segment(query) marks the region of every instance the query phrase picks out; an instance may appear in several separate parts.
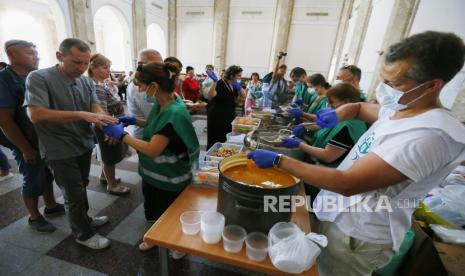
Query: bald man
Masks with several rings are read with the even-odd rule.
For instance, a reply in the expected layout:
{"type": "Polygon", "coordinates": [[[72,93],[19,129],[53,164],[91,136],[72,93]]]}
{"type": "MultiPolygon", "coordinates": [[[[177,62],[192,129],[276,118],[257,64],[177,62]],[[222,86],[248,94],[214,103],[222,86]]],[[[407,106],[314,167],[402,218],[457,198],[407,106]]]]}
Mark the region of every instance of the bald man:
{"type": "MultiPolygon", "coordinates": [[[[146,120],[148,116],[153,105],[153,103],[147,101],[145,93],[141,93],[138,88],[132,81],[128,85],[126,92],[127,92],[127,101],[128,111],[129,115],[138,118],[146,120]]],[[[138,57],[138,64],[145,64],[153,62],[163,62],[163,58],[159,52],[153,49],[144,49],[139,52],[138,57]]],[[[139,139],[142,139],[143,128],[135,126],[133,132],[133,136],[139,139]]]]}

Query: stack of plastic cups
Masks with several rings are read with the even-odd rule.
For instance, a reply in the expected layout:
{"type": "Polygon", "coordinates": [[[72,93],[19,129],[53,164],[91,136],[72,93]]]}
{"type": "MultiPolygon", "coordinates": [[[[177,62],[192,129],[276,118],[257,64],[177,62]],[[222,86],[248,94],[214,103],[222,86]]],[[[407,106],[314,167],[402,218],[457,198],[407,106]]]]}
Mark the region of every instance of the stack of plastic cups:
{"type": "Polygon", "coordinates": [[[210,244],[214,244],[220,242],[225,224],[225,217],[221,213],[215,212],[206,212],[202,214],[200,226],[201,230],[201,234],[202,240],[206,243],[210,244]]]}

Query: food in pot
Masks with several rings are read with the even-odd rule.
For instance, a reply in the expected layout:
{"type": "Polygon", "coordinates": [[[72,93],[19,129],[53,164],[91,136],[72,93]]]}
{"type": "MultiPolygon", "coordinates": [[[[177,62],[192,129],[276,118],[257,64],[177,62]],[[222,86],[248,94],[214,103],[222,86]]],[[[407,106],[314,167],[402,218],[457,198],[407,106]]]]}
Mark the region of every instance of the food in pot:
{"type": "Polygon", "coordinates": [[[259,121],[253,118],[247,117],[236,117],[235,122],[235,124],[244,125],[258,126],[259,125],[259,121]]]}
{"type": "Polygon", "coordinates": [[[277,188],[283,188],[288,187],[293,185],[297,182],[293,177],[286,173],[282,171],[275,168],[264,169],[260,169],[253,164],[253,165],[249,163],[247,164],[235,166],[225,170],[224,173],[225,176],[234,181],[253,186],[270,189],[277,188]]]}
{"type": "Polygon", "coordinates": [[[226,147],[222,147],[217,150],[213,152],[213,156],[225,158],[239,153],[239,149],[235,148],[226,147]]]}

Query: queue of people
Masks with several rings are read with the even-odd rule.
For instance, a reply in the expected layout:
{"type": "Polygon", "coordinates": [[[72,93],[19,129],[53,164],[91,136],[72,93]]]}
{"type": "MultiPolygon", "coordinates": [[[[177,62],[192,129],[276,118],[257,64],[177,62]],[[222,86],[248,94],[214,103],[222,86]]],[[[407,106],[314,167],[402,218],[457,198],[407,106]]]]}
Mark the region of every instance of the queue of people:
{"type": "MultiPolygon", "coordinates": [[[[463,41],[453,34],[430,31],[414,35],[389,47],[381,73],[382,81],[376,89],[376,103],[368,103],[360,87],[361,71],[356,65],[342,66],[337,74],[337,82],[332,85],[319,73],[308,75],[304,68],[296,67],[291,70],[289,83],[285,78],[287,66],[281,62],[286,53],[280,53],[273,71],[260,80],[258,73],[253,73],[246,86],[241,85],[243,69],[236,65],[229,66],[218,78],[212,65],[206,65],[206,78],[200,82],[196,79],[194,68],[187,66],[184,80],[179,76],[184,64],[175,57],[164,58],[154,49],[144,49],[139,52],[137,68],[127,87],[128,114],[107,80],[111,78],[111,60],[100,54],[93,54],[85,42],[71,37],[62,41],[57,52],[58,65],[38,70],[38,54],[34,44],[20,40],[9,41],[4,45],[10,63],[0,73],[0,126],[3,132],[2,144],[12,150],[23,178],[22,196],[30,215],[29,224],[39,232],[52,233],[56,228],[43,216],[67,214],[76,243],[94,249],[102,249],[110,246],[110,240],[98,234],[96,229],[110,221],[106,216],[90,217],[86,191],[95,137],[98,142],[98,158],[102,165],[101,183],[107,185],[107,192],[121,196],[130,193],[129,188],[122,185],[115,174],[115,165],[123,160],[131,146],[138,154],[144,204],[145,220],[155,222],[192,180],[192,170],[199,156],[200,146],[186,102],[202,102],[207,112],[207,149],[217,142],[225,142],[238,105],[243,106],[246,117],[262,98],[270,99],[273,110],[289,103],[293,107],[286,113],[298,123],[292,130],[293,137],[283,139],[280,146],[303,151],[307,156],[304,162],[268,150],[255,150],[246,155],[260,168],[279,168],[302,180],[312,198],[320,226],[319,232],[329,237],[328,247],[323,248],[317,263],[319,275],[371,275],[373,271],[389,262],[402,243],[405,233],[409,228],[414,207],[400,208],[394,204],[397,200],[419,201],[465,157],[465,128],[440,103],[439,96],[442,89],[463,67],[465,60],[465,46],[463,41]],[[370,207],[375,207],[384,196],[391,202],[392,210],[349,212],[352,206],[363,201],[370,207]],[[330,197],[339,201],[342,209],[329,211],[319,208],[330,197]],[[61,190],[65,200],[64,206],[55,201],[52,184],[54,180],[61,190]],[[42,195],[46,206],[43,215],[38,211],[38,199],[42,195]],[[307,125],[300,122],[313,122],[318,129],[309,130],[307,125]],[[131,134],[126,131],[129,125],[133,130],[131,134]]],[[[138,246],[141,251],[150,250],[152,246],[143,242],[138,246]]],[[[2,176],[8,173],[9,167],[2,162],[2,176]]],[[[173,258],[181,258],[184,254],[173,250],[173,258]]]]}

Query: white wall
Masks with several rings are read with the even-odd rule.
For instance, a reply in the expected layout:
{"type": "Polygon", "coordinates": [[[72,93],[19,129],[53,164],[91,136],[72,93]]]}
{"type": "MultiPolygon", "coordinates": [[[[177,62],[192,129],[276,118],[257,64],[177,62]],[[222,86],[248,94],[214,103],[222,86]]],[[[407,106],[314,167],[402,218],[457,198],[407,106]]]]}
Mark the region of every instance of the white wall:
{"type": "MultiPolygon", "coordinates": [[[[464,14],[465,10],[465,1],[461,0],[444,0],[440,1],[432,0],[421,0],[415,19],[412,26],[410,34],[418,33],[429,30],[451,32],[456,34],[465,40],[465,18],[464,14]]],[[[451,108],[457,94],[465,79],[465,68],[464,67],[445,87],[441,93],[441,100],[444,106],[451,108]]]]}
{"type": "Polygon", "coordinates": [[[177,57],[182,61],[185,70],[185,66],[193,66],[197,73],[203,72],[206,64],[212,63],[213,27],[213,22],[214,4],[213,0],[179,0],[177,3],[177,57]]]}
{"type": "Polygon", "coordinates": [[[264,76],[267,72],[272,42],[273,26],[276,8],[276,0],[256,0],[252,1],[236,0],[230,1],[230,15],[226,59],[226,67],[233,65],[240,65],[243,69],[243,77],[250,77],[251,73],[258,72],[260,76],[264,76]]]}
{"type": "Polygon", "coordinates": [[[387,28],[389,20],[389,15],[391,14],[394,3],[394,0],[373,0],[373,6],[365,37],[357,66],[362,70],[362,77],[360,85],[363,90],[367,93],[373,78],[373,75],[379,55],[387,28]]]}
{"type": "Polygon", "coordinates": [[[285,61],[288,66],[288,73],[294,67],[299,66],[306,70],[308,75],[316,73],[320,73],[327,76],[329,70],[332,53],[337,31],[339,16],[342,8],[343,0],[337,0],[326,1],[320,0],[296,0],[294,6],[293,14],[288,43],[288,55],[285,61]],[[310,15],[310,13],[327,13],[327,16],[320,16],[310,15]]]}

